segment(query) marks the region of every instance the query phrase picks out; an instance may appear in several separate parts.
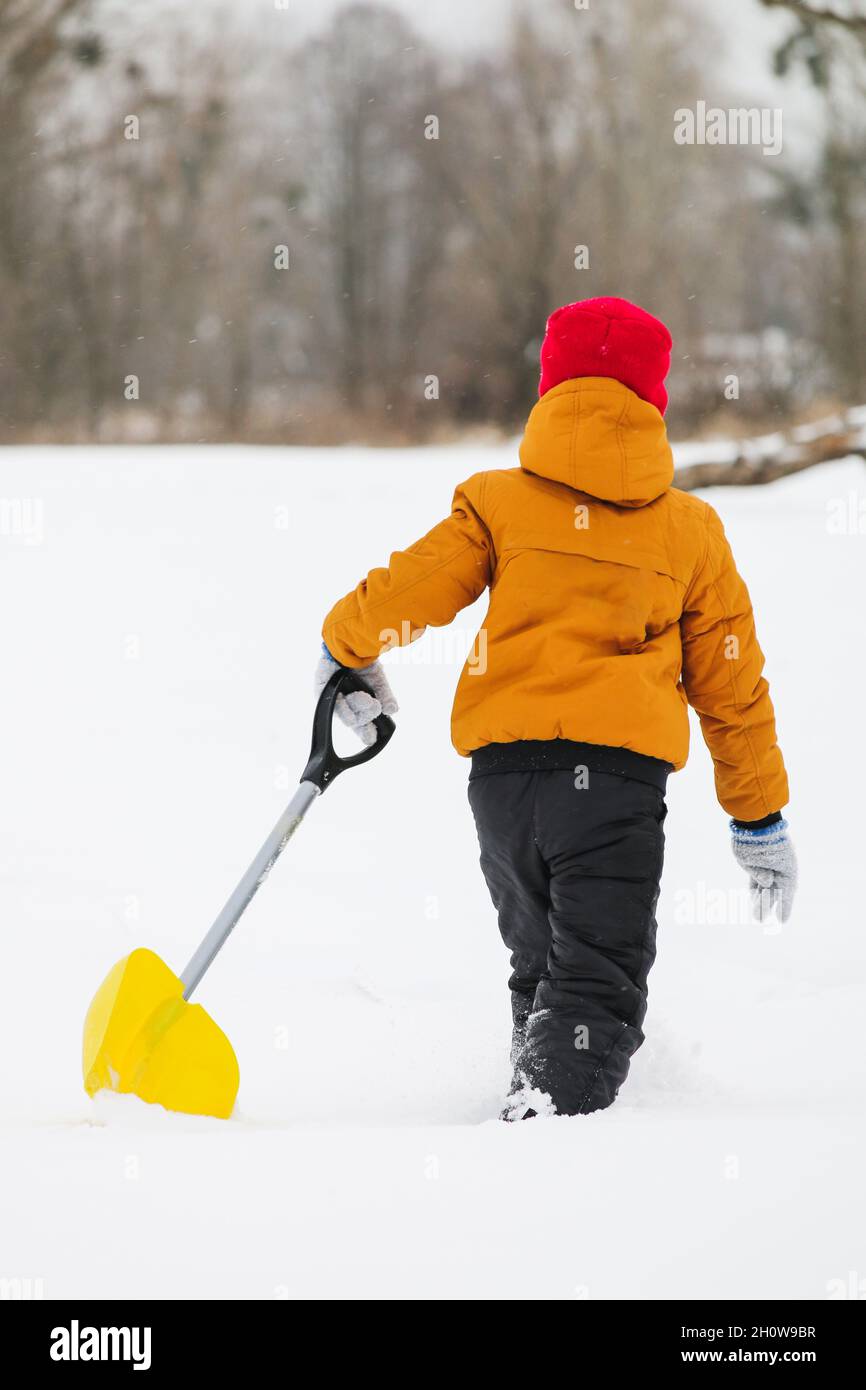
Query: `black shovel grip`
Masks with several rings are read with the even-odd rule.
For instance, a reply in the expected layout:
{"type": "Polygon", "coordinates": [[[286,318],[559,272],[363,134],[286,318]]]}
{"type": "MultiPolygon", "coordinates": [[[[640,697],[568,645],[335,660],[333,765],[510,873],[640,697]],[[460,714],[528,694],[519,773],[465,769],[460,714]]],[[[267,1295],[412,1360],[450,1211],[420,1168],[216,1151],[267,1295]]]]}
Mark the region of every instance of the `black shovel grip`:
{"type": "Polygon", "coordinates": [[[342,757],[334,750],[332,734],[333,715],[338,696],[356,692],[373,693],[365,684],[357,672],[349,668],[341,667],[330,677],[319,698],[314,715],[312,742],[310,756],[300,780],[313,783],[322,793],[341,772],[368,762],[379,754],[390,740],[395,730],[395,723],[388,715],[381,714],[373,721],[377,732],[376,742],[350,757],[342,757]]]}

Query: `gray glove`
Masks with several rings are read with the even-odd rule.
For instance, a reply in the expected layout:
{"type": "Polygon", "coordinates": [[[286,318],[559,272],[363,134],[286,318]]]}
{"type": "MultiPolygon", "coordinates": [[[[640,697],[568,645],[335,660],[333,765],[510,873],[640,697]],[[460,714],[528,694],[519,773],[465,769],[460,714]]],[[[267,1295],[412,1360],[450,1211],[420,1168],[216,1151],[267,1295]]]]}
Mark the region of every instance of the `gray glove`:
{"type": "Polygon", "coordinates": [[[797,862],[793,846],[788,836],[788,823],[783,819],[761,829],[747,829],[731,821],[733,853],[738,863],[749,875],[750,894],[753,911],[759,922],[767,921],[774,907],[779,922],[784,923],[790,918],[797,881],[797,862]]]}
{"type": "MultiPolygon", "coordinates": [[[[366,747],[375,744],[377,736],[374,720],[382,713],[391,716],[398,712],[398,706],[381,665],[378,661],[355,672],[374,693],[354,692],[338,697],[335,708],[338,719],[357,734],[366,747]]],[[[323,645],[322,654],[316,667],[314,681],[314,692],[317,700],[331,676],[341,667],[323,645]]]]}

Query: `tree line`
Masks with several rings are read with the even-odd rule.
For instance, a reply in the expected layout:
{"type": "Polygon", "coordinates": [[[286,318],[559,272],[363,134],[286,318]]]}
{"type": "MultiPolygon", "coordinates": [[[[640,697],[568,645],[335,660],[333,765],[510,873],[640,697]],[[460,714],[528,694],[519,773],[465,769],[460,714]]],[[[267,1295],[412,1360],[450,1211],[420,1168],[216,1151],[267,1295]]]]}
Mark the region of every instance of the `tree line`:
{"type": "Polygon", "coordinates": [[[194,24],[184,5],[142,33],[101,0],[0,0],[0,418],[4,443],[43,438],[321,441],[441,437],[470,427],[515,428],[536,396],[538,346],[547,313],[561,303],[599,293],[625,294],[666,319],[675,337],[670,420],[682,432],[719,417],[755,422],[830,400],[852,403],[866,398],[866,317],[864,47],[862,31],[792,0],[754,0],[789,12],[790,28],[773,59],[795,109],[807,84],[819,118],[805,144],[788,134],[778,154],[754,144],[689,143],[675,136],[677,111],[749,105],[718,78],[720,45],[733,41],[688,0],[646,0],[612,0],[580,11],[570,0],[519,2],[497,45],[465,53],[426,37],[385,3],[349,3],[313,37],[293,38],[290,12],[261,6],[241,23],[229,10],[216,25],[194,24]]]}

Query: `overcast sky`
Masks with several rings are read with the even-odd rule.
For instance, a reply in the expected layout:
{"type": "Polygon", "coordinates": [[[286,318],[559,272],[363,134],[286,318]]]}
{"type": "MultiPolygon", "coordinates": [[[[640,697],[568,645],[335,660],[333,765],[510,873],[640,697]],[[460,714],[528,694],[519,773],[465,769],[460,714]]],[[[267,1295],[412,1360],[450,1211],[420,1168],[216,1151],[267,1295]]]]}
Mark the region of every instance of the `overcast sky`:
{"type": "MultiPolygon", "coordinates": [[[[719,75],[727,88],[736,90],[745,104],[770,104],[784,107],[786,131],[791,138],[802,137],[808,141],[813,124],[814,101],[804,79],[798,75],[779,81],[771,71],[772,49],[795,25],[790,15],[765,9],[758,0],[688,0],[687,9],[711,19],[726,41],[718,57],[719,75]]],[[[442,45],[463,51],[496,43],[504,31],[513,7],[512,0],[381,0],[408,17],[419,30],[442,45]]],[[[288,0],[290,24],[298,33],[322,28],[347,0],[288,0]]],[[[242,12],[273,8],[274,0],[234,0],[242,12]]],[[[645,0],[648,24],[652,24],[653,0],[645,0]]],[[[607,0],[590,0],[590,6],[603,8],[607,0]]]]}
{"type": "MultiPolygon", "coordinates": [[[[765,10],[757,0],[689,0],[688,9],[710,16],[728,37],[729,52],[724,55],[727,80],[733,76],[746,86],[756,85],[765,91],[775,85],[769,70],[769,56],[774,40],[793,25],[790,16],[765,10]]],[[[511,0],[384,0],[393,8],[409,17],[418,29],[443,44],[462,50],[494,43],[503,31],[512,8],[511,0]]],[[[289,0],[288,14],[293,30],[309,32],[324,26],[346,0],[289,0]]],[[[274,8],[274,0],[240,0],[235,12],[254,12],[262,7],[274,8]]],[[[653,0],[645,0],[648,24],[652,22],[653,0]]],[[[606,0],[590,0],[590,5],[603,7],[606,0]]]]}
{"type": "MultiPolygon", "coordinates": [[[[720,56],[727,70],[725,77],[739,76],[744,83],[773,84],[769,71],[769,55],[774,40],[792,28],[792,18],[782,12],[765,10],[758,0],[688,0],[687,10],[710,17],[727,38],[727,52],[720,56]]],[[[422,32],[440,43],[463,52],[496,43],[506,26],[513,7],[513,0],[378,0],[405,15],[422,32]]],[[[348,0],[288,0],[276,15],[276,0],[194,0],[150,0],[143,18],[152,32],[161,14],[173,11],[190,20],[227,9],[234,23],[246,26],[280,24],[296,39],[323,27],[348,0]]],[[[100,0],[103,13],[121,10],[129,14],[129,0],[100,0]]],[[[645,0],[648,24],[652,24],[653,0],[645,0]]],[[[603,10],[607,0],[589,0],[591,6],[603,10]]],[[[545,0],[532,0],[541,6],[545,0]]]]}
{"type": "MultiPolygon", "coordinates": [[[[792,31],[792,17],[781,11],[767,11],[758,0],[688,0],[687,11],[710,18],[723,39],[719,52],[712,54],[721,83],[741,104],[783,106],[786,138],[811,145],[816,103],[802,75],[780,81],[771,74],[771,53],[781,36],[792,31]]],[[[204,25],[219,22],[222,30],[260,28],[278,43],[293,44],[327,25],[335,12],[346,4],[348,0],[289,0],[279,11],[274,0],[172,0],[149,0],[148,6],[131,8],[128,0],[99,0],[99,11],[108,18],[107,32],[110,39],[111,15],[116,15],[125,29],[129,24],[142,28],[151,44],[158,37],[160,15],[182,15],[186,23],[204,25]],[[217,21],[221,12],[229,21],[217,21]]],[[[378,0],[406,16],[423,34],[444,47],[464,53],[496,44],[504,32],[513,8],[513,0],[378,0]]],[[[653,0],[644,0],[648,25],[653,21],[653,0]]],[[[590,0],[590,6],[602,10],[608,0],[590,0]]],[[[545,0],[530,0],[541,6],[545,0]]],[[[712,104],[712,89],[706,95],[712,104]]]]}

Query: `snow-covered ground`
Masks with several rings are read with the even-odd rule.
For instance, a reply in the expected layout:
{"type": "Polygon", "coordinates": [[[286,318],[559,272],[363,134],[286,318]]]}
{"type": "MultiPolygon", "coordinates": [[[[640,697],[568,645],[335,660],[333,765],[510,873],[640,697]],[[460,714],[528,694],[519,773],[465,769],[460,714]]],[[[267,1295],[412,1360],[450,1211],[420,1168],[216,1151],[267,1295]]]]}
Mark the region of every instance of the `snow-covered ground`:
{"type": "Polygon", "coordinates": [[[862,902],[864,535],[834,529],[834,507],[863,507],[864,469],[855,460],[817,469],[764,489],[718,490],[714,496],[753,594],[794,793],[789,812],[803,874],[794,920],[783,931],[751,925],[702,743],[669,789],[668,852],[646,1042],[618,1105],[602,1115],[504,1126],[495,1119],[507,1077],[507,960],[479,871],[462,761],[449,750],[448,715],[455,675],[483,608],[388,660],[402,708],[398,736],[381,760],[344,778],[317,805],[203,984],[199,997],[232,1037],[243,1069],[238,1114],[228,1123],[179,1117],[115,1095],[88,1101],[80,1086],[79,1037],[84,1008],[109,965],[136,944],[149,944],[179,970],[289,796],[306,758],[319,622],[326,608],[365,571],[447,512],[454,482],[480,468],[514,463],[510,449],[296,450],[203,448],[6,450],[0,457],[0,542],[6,662],[1,698],[0,1277],[39,1280],[45,1297],[826,1298],[831,1281],[866,1275],[862,1194],[866,932],[862,902]]]}

